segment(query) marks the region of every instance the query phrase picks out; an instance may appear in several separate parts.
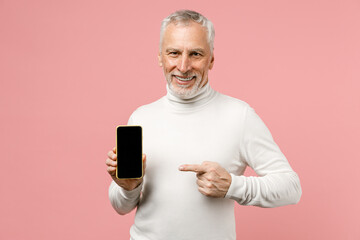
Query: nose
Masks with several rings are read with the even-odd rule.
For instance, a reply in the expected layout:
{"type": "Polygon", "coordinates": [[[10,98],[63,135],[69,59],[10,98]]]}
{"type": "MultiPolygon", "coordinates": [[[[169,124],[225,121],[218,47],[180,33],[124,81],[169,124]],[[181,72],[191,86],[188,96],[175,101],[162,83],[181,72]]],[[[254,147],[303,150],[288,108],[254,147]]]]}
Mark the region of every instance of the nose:
{"type": "Polygon", "coordinates": [[[182,73],[185,73],[191,70],[191,60],[188,55],[183,54],[179,59],[177,66],[178,70],[182,73]]]}

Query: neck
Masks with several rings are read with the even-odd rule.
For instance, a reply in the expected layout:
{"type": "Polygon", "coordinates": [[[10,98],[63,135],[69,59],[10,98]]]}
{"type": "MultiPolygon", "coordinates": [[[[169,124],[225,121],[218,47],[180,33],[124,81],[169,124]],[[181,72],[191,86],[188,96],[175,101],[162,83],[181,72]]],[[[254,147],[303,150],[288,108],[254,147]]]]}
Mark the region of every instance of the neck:
{"type": "Polygon", "coordinates": [[[215,96],[216,92],[216,91],[212,89],[208,81],[197,93],[192,96],[184,98],[175,93],[174,91],[169,88],[168,83],[166,86],[167,90],[167,94],[166,97],[170,105],[177,110],[183,111],[183,110],[187,111],[191,110],[189,111],[195,110],[204,106],[215,96]]]}

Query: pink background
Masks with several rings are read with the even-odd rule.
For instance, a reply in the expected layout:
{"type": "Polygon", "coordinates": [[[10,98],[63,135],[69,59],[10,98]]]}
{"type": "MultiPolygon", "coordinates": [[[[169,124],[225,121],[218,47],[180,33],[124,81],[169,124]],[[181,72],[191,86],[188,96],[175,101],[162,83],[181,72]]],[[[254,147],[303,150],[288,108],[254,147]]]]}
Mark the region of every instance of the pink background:
{"type": "Polygon", "coordinates": [[[134,213],[124,216],[117,215],[108,201],[108,186],[110,182],[105,165],[106,154],[115,145],[115,126],[126,123],[131,112],[139,106],[153,101],[166,94],[165,81],[157,62],[160,21],[174,10],[187,8],[199,11],[213,21],[216,31],[214,68],[210,73],[210,82],[213,88],[225,94],[245,100],[253,107],[265,122],[301,180],[303,195],[298,205],[269,209],[236,205],[237,236],[241,239],[360,239],[360,198],[358,170],[360,166],[359,142],[360,130],[360,0],[313,0],[293,1],[279,0],[219,1],[215,2],[186,0],[173,3],[167,0],[157,1],[40,1],[0,0],[0,150],[1,154],[0,183],[0,239],[8,240],[27,239],[128,239],[134,213]]]}

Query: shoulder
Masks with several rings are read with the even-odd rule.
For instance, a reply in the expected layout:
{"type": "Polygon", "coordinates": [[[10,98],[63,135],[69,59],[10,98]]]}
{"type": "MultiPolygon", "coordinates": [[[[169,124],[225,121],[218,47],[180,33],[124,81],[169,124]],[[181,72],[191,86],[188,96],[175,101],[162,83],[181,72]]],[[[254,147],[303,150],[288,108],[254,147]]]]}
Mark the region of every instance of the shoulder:
{"type": "Polygon", "coordinates": [[[144,116],[149,116],[149,114],[155,114],[162,110],[163,108],[164,101],[164,97],[161,97],[161,98],[153,102],[143,105],[139,107],[132,113],[131,117],[136,118],[140,118],[144,116]]]}
{"type": "Polygon", "coordinates": [[[249,104],[246,102],[237,98],[226,95],[218,92],[217,102],[217,106],[222,109],[226,111],[231,111],[240,112],[244,114],[249,109],[251,108],[249,104]]]}

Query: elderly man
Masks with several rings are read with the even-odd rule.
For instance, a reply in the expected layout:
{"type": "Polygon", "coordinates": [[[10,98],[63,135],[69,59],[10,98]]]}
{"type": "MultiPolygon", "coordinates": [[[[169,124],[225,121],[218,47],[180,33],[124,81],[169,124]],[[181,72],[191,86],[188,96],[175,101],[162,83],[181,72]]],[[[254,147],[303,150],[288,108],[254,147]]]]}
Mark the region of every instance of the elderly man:
{"type": "Polygon", "coordinates": [[[185,10],[175,12],[163,20],[161,30],[159,61],[167,81],[167,95],[150,104],[142,106],[134,111],[129,120],[128,125],[141,125],[143,129],[144,166],[146,173],[142,179],[120,180],[115,177],[116,161],[116,148],[108,153],[107,169],[113,180],[109,189],[109,197],[112,205],[119,214],[125,214],[137,207],[135,221],[130,230],[131,239],[140,240],[185,239],[212,240],[236,239],[234,212],[234,201],[242,205],[253,205],[263,207],[274,207],[297,203],[301,195],[301,188],[298,176],[292,169],[287,160],[273,140],[270,132],[252,108],[245,102],[222,94],[212,89],[208,81],[208,72],[214,65],[213,43],[214,39],[214,28],[210,21],[197,12],[185,10]],[[258,174],[258,177],[247,177],[242,175],[248,165],[258,174]]]}

